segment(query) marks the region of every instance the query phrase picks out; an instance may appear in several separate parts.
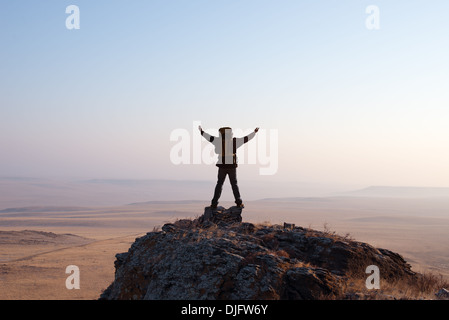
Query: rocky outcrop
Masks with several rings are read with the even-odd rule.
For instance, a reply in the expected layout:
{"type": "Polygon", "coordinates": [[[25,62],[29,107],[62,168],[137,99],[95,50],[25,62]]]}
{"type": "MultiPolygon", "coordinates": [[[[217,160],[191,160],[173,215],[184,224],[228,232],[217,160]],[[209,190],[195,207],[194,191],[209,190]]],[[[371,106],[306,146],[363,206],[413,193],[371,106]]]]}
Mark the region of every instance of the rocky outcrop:
{"type": "Polygon", "coordinates": [[[114,281],[101,295],[100,299],[234,299],[310,299],[341,298],[346,278],[357,276],[367,278],[365,270],[368,265],[379,266],[381,278],[393,281],[414,277],[409,264],[398,254],[385,249],[377,249],[365,243],[354,241],[332,234],[295,226],[291,224],[277,225],[257,225],[241,221],[242,209],[237,207],[212,209],[208,207],[202,216],[193,220],[180,220],[163,226],[161,231],[148,233],[144,236],[137,239],[126,253],[117,254],[115,264],[116,272],[114,281]]]}
{"type": "Polygon", "coordinates": [[[441,299],[442,300],[449,300],[449,290],[448,290],[444,288],[441,289],[435,294],[437,298],[441,299]]]}

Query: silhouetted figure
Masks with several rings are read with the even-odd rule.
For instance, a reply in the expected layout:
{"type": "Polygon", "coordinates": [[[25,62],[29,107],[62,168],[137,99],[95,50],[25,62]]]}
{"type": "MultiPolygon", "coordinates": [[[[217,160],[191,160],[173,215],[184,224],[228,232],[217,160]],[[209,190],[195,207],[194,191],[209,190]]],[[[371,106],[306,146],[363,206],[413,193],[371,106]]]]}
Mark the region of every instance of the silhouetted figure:
{"type": "Polygon", "coordinates": [[[257,128],[250,134],[242,138],[237,138],[233,137],[232,129],[228,127],[224,127],[219,129],[220,136],[218,137],[211,136],[202,130],[201,126],[199,126],[199,130],[204,138],[215,146],[215,151],[219,157],[216,166],[219,168],[218,173],[218,179],[213,198],[211,202],[211,207],[216,209],[220,196],[221,196],[223,184],[227,175],[229,175],[229,179],[232,187],[236,205],[240,207],[244,207],[241,198],[237,181],[236,169],[238,165],[236,153],[238,148],[253,138],[260,128],[257,128]]]}

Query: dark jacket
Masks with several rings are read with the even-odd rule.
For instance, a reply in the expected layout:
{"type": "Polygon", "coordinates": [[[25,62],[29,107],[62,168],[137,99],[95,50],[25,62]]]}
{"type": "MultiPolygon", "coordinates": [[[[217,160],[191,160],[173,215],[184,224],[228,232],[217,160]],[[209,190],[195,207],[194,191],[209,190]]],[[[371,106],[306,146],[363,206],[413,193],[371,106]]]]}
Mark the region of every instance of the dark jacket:
{"type": "Polygon", "coordinates": [[[245,137],[239,138],[232,137],[232,131],[220,131],[220,136],[218,137],[212,136],[201,130],[201,135],[208,141],[212,143],[215,147],[215,151],[218,155],[217,167],[232,168],[237,168],[238,162],[236,153],[237,149],[247,142],[254,138],[256,132],[253,132],[245,137]]]}

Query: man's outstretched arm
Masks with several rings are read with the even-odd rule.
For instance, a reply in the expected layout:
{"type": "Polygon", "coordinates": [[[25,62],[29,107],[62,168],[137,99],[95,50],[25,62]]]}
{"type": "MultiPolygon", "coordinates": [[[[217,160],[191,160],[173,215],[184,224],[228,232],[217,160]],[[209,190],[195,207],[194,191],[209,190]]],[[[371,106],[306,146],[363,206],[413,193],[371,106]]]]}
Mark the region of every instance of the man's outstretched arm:
{"type": "Polygon", "coordinates": [[[256,128],[253,132],[246,136],[242,138],[237,138],[236,141],[236,147],[238,148],[245,143],[246,143],[255,137],[256,134],[259,130],[259,128],[256,128]]]}
{"type": "Polygon", "coordinates": [[[207,141],[212,142],[214,141],[215,137],[210,135],[203,130],[201,126],[197,127],[199,128],[201,134],[207,141]]]}

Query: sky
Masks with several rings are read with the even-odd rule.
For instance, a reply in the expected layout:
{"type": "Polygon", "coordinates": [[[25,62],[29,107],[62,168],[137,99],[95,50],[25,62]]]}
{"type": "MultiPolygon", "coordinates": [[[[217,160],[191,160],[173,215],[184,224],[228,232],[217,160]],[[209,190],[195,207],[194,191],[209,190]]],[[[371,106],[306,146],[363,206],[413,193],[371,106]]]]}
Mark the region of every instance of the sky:
{"type": "MultiPolygon", "coordinates": [[[[449,2],[445,0],[421,1],[406,0],[283,1],[253,0],[148,0],[118,1],[48,0],[42,1],[6,0],[0,6],[0,176],[88,179],[135,179],[216,180],[217,169],[213,164],[193,163],[198,123],[210,134],[218,135],[217,128],[228,125],[243,135],[260,126],[260,134],[239,152],[255,152],[255,163],[241,163],[238,170],[239,178],[265,183],[284,181],[365,186],[376,185],[449,187],[449,37],[449,2]],[[66,9],[71,4],[79,7],[80,29],[68,29],[66,9]],[[175,164],[173,149],[181,146],[183,151],[190,150],[190,163],[175,164]],[[379,28],[368,28],[373,12],[365,10],[371,5],[377,6],[379,28]],[[270,167],[268,175],[260,169],[270,167]]],[[[201,141],[201,153],[207,146],[207,141],[201,141]]]]}

